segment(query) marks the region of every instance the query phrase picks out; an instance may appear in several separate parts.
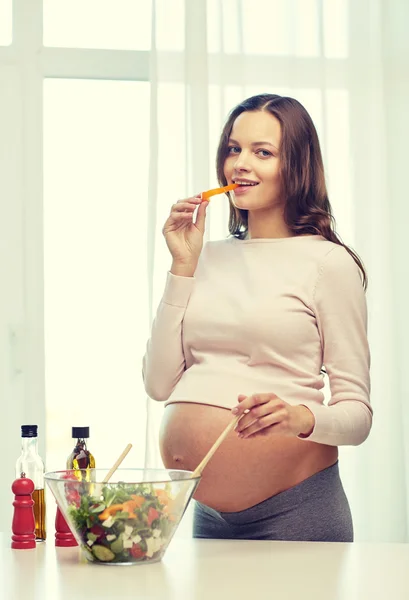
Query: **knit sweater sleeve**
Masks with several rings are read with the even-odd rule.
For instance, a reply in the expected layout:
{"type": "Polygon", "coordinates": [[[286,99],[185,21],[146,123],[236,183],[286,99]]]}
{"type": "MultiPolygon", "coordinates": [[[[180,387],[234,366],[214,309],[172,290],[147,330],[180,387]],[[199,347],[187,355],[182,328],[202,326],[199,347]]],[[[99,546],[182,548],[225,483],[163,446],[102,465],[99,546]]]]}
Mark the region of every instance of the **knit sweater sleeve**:
{"type": "Polygon", "coordinates": [[[185,370],[185,359],[182,341],[182,329],[184,316],[195,281],[194,277],[186,277],[176,276],[169,272],[167,278],[164,294],[158,307],[151,331],[143,361],[142,372],[145,389],[149,397],[155,400],[164,401],[168,399],[185,370]]]}
{"type": "Polygon", "coordinates": [[[372,410],[369,399],[370,389],[370,354],[367,336],[367,310],[366,299],[358,267],[349,253],[341,246],[335,246],[326,256],[320,270],[313,292],[313,309],[315,314],[323,351],[323,363],[328,374],[331,396],[327,406],[314,402],[303,402],[315,416],[315,425],[311,434],[304,439],[330,445],[359,445],[368,437],[372,423],[372,410]]]}

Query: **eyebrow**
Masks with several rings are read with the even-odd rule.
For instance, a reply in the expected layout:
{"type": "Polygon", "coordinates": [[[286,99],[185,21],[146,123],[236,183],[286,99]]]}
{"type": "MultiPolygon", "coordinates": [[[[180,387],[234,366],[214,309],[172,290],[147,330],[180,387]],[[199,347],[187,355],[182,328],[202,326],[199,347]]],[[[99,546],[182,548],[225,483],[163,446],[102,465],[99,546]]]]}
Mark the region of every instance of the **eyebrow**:
{"type": "MultiPolygon", "coordinates": [[[[250,145],[254,147],[257,146],[268,145],[273,147],[274,148],[278,151],[278,148],[271,143],[272,142],[264,141],[258,141],[253,143],[250,145]]],[[[239,145],[239,144],[236,139],[235,141],[233,138],[229,138],[229,143],[235,143],[239,145]]]]}

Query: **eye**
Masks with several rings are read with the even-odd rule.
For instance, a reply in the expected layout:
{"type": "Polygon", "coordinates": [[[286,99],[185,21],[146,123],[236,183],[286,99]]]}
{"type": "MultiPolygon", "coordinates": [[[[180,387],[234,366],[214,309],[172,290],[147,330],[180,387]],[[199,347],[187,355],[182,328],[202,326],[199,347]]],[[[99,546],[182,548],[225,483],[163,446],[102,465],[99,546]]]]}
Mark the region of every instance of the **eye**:
{"type": "Polygon", "coordinates": [[[233,154],[238,154],[240,152],[240,148],[236,146],[229,146],[228,149],[228,154],[232,155],[233,154]]]}
{"type": "Polygon", "coordinates": [[[272,153],[268,151],[263,149],[258,149],[260,150],[257,150],[256,154],[258,154],[263,158],[267,158],[274,155],[272,153]]]}

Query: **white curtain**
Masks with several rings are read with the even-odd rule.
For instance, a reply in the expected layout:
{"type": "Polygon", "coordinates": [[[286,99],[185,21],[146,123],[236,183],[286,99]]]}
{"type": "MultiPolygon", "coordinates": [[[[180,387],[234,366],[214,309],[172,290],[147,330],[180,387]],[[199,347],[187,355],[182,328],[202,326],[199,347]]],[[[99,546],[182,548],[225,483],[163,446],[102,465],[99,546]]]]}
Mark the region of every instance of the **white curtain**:
{"type": "MultiPolygon", "coordinates": [[[[172,203],[216,184],[214,161],[218,138],[226,115],[238,102],[253,94],[267,92],[291,95],[301,101],[312,115],[321,140],[331,201],[341,237],[361,255],[369,273],[369,333],[372,356],[372,401],[374,409],[374,425],[369,439],[361,447],[340,449],[341,474],[352,506],[357,541],[408,541],[409,390],[404,367],[409,364],[409,321],[406,300],[409,292],[405,227],[409,217],[406,162],[409,127],[409,40],[405,26],[409,21],[409,4],[403,0],[291,0],[284,2],[273,0],[178,0],[157,0],[153,4],[151,68],[151,141],[148,231],[148,282],[151,321],[161,296],[170,259],[161,231],[172,203]]],[[[147,399],[146,465],[157,466],[161,464],[158,448],[158,430],[164,407],[147,399]]],[[[218,198],[208,212],[207,240],[227,236],[227,202],[218,198]]]]}

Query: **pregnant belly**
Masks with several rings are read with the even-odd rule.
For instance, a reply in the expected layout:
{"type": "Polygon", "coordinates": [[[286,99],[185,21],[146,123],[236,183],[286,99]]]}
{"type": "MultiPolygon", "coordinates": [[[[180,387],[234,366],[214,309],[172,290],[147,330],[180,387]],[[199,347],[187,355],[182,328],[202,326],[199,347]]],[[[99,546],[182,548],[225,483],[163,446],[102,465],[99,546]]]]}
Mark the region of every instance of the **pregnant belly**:
{"type": "MultiPolygon", "coordinates": [[[[241,439],[232,431],[216,452],[204,470],[201,481],[194,496],[197,500],[217,510],[227,512],[243,510],[295,485],[319,471],[335,463],[338,456],[338,448],[283,436],[273,436],[251,439],[241,439]]],[[[168,405],[165,409],[160,432],[160,449],[165,468],[194,470],[232,418],[229,410],[207,405],[180,402],[168,405]]]]}

